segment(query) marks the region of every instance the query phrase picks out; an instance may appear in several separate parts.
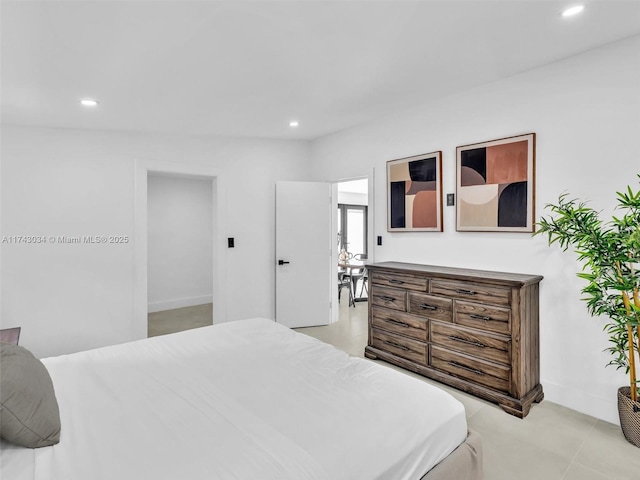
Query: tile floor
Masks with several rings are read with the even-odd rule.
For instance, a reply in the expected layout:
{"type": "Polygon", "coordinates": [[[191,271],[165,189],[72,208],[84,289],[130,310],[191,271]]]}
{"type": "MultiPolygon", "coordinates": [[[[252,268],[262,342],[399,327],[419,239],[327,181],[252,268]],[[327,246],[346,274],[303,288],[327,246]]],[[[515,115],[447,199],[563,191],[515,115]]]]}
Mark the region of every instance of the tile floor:
{"type": "MultiPolygon", "coordinates": [[[[385,363],[380,362],[407,374],[439,386],[448,391],[465,405],[469,427],[481,434],[484,450],[484,476],[486,480],[600,480],[611,479],[640,480],[640,450],[629,443],[623,437],[619,427],[547,401],[534,405],[529,415],[522,420],[507,414],[494,405],[385,363]]],[[[367,339],[367,302],[357,303],[355,308],[346,306],[348,302],[342,301],[340,305],[340,320],[331,326],[303,328],[298,330],[335,346],[355,356],[363,357],[367,339]]]]}

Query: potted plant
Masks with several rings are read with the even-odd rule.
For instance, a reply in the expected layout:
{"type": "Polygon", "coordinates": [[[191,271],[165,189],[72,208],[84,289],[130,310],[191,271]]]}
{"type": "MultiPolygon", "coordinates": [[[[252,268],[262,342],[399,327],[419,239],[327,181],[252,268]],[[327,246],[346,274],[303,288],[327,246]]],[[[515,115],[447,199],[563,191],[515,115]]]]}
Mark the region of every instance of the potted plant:
{"type": "Polygon", "coordinates": [[[552,216],[541,218],[536,235],[547,233],[549,245],[556,243],[566,251],[571,245],[583,267],[578,276],[588,282],[582,290],[590,314],[607,318],[603,329],[609,336],[611,346],[605,350],[613,355],[609,364],[629,374],[629,386],[618,389],[618,406],[622,430],[627,440],[640,448],[640,382],[637,375],[636,351],[640,352],[640,191],[634,192],[629,185],[625,191],[617,193],[617,210],[621,210],[622,216],[613,216],[609,222],[602,221],[599,213],[582,201],[569,198],[568,194],[561,195],[557,204],[549,204],[544,207],[552,212],[552,216]]]}

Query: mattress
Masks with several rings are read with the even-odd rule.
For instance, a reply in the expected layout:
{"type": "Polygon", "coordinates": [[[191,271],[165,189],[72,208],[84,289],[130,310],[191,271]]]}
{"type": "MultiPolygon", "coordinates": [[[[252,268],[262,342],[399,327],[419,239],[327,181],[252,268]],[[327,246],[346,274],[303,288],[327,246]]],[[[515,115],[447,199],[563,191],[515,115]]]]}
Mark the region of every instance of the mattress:
{"type": "Polygon", "coordinates": [[[3,444],[0,456],[0,478],[16,480],[186,479],[358,480],[418,479],[457,448],[468,435],[463,405],[443,390],[374,362],[350,356],[332,346],[263,318],[222,324],[43,360],[52,378],[60,409],[62,428],[60,444],[33,450],[3,444]]]}

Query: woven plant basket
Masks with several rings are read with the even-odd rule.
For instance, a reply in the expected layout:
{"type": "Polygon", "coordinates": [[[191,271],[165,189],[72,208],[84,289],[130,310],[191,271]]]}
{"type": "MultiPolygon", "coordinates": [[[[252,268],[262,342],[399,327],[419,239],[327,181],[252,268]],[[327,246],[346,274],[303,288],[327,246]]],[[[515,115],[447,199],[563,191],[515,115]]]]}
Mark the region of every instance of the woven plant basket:
{"type": "Polygon", "coordinates": [[[626,439],[635,446],[640,448],[640,402],[633,402],[630,397],[630,387],[622,387],[618,389],[618,406],[621,428],[626,439]]]}

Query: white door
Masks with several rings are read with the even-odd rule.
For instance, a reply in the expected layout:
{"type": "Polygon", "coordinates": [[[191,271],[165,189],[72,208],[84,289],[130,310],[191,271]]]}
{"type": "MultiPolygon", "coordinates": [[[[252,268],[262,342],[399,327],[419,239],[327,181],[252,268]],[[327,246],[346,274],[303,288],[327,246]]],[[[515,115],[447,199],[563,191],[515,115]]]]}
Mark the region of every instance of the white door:
{"type": "Polygon", "coordinates": [[[331,316],[331,290],[332,284],[331,241],[331,185],[327,183],[305,182],[283,182],[276,183],[276,321],[292,328],[329,324],[331,316]]]}

